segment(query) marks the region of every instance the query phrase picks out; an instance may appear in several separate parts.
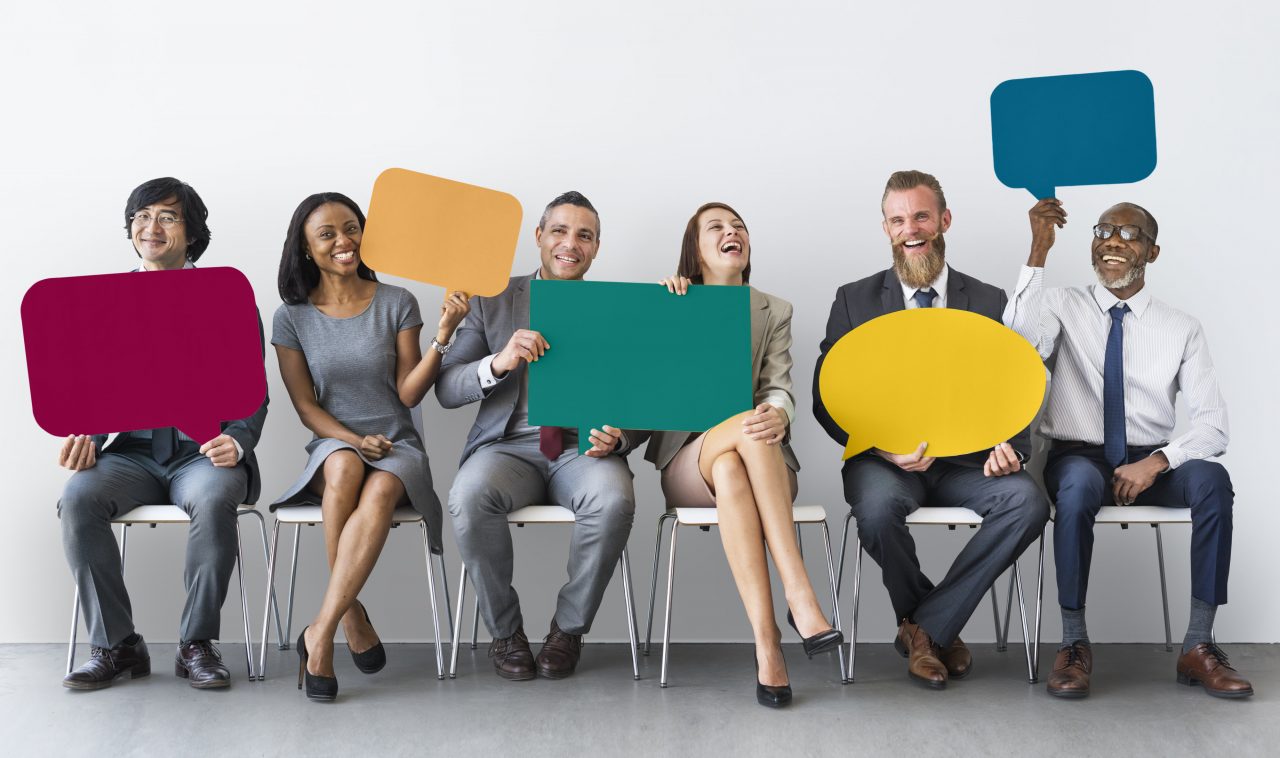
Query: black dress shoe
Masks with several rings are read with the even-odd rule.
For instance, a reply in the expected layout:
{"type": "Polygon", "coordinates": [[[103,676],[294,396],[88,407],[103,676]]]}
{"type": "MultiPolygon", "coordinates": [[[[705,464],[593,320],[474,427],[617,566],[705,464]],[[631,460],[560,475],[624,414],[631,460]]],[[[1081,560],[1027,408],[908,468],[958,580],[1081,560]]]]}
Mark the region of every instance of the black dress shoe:
{"type": "Polygon", "coordinates": [[[844,640],[843,634],[840,630],[832,628],[806,638],[801,634],[795,621],[792,612],[788,610],[787,621],[801,638],[804,651],[810,659],[815,655],[840,647],[844,640]]]}
{"type": "Polygon", "coordinates": [[[582,635],[563,632],[553,618],[548,635],[544,639],[544,643],[536,659],[538,674],[551,679],[563,679],[573,674],[580,659],[582,644],[582,635]]]}
{"type": "Polygon", "coordinates": [[[329,677],[321,675],[313,675],[306,669],[309,656],[305,642],[305,636],[306,628],[304,628],[297,641],[296,649],[299,657],[298,689],[302,689],[305,681],[306,690],[305,691],[306,697],[312,700],[323,702],[330,702],[336,699],[338,685],[336,677],[329,677]]]}
{"type": "Polygon", "coordinates": [[[496,673],[501,677],[510,681],[524,681],[536,678],[537,672],[533,655],[523,628],[518,628],[513,635],[503,638],[494,638],[491,642],[488,654],[493,660],[496,673]]]}
{"type": "MultiPolygon", "coordinates": [[[[372,647],[362,652],[357,652],[349,648],[353,661],[358,669],[365,674],[375,674],[384,668],[387,662],[387,658],[384,645],[380,641],[372,647]]],[[[361,602],[360,605],[361,609],[364,615],[366,623],[372,628],[367,609],[361,602]]]]}
{"type": "Polygon", "coordinates": [[[790,684],[778,686],[765,685],[759,681],[759,667],[757,659],[755,663],[756,669],[756,692],[757,702],[761,705],[772,708],[780,708],[792,703],[792,690],[790,684]]]}
{"type": "Polygon", "coordinates": [[[64,687],[80,690],[92,690],[110,687],[117,678],[140,678],[150,674],[150,661],[148,649],[143,638],[139,634],[136,641],[133,645],[123,643],[111,649],[92,646],[89,660],[64,678],[62,682],[64,687]]]}
{"type": "Polygon", "coordinates": [[[188,679],[191,686],[198,689],[214,689],[230,687],[230,672],[222,661],[220,653],[209,640],[196,640],[180,643],[178,647],[175,660],[175,674],[181,678],[188,679]]]}

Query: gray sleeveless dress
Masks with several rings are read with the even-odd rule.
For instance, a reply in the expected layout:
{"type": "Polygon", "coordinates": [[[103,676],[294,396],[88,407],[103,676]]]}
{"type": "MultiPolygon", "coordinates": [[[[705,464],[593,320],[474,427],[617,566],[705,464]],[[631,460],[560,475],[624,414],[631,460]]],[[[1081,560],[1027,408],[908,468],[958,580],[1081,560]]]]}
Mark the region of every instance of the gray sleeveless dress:
{"type": "Polygon", "coordinates": [[[305,447],[309,457],[300,478],[270,507],[307,503],[319,505],[319,498],[306,488],[329,455],[338,450],[352,450],[371,467],[394,474],[404,484],[410,504],[426,519],[432,552],[441,551],[442,507],[433,487],[427,454],[412,421],[411,410],[400,401],[395,382],[397,333],[423,324],[415,297],[402,288],[380,282],[366,311],[349,318],[328,317],[308,302],[294,305],[283,304],[274,312],[272,344],[302,351],[313,380],[319,405],[355,434],[366,435],[383,434],[394,442],[391,451],[379,461],[368,460],[353,446],[337,439],[316,437],[305,447]]]}

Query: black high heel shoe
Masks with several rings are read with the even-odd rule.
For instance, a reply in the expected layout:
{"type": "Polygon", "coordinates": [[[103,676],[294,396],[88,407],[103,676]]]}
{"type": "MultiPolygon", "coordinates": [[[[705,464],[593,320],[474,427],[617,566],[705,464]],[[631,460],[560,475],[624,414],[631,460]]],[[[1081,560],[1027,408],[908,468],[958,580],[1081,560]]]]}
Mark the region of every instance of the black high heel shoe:
{"type": "Polygon", "coordinates": [[[821,653],[840,647],[844,641],[843,633],[837,629],[830,629],[806,638],[799,630],[792,613],[789,609],[786,620],[801,638],[804,651],[809,658],[821,653]]]}
{"type": "Polygon", "coordinates": [[[765,685],[759,681],[759,664],[757,659],[755,663],[756,678],[756,692],[757,702],[763,706],[773,708],[780,708],[792,703],[792,690],[790,684],[778,686],[765,685]]]}
{"type": "Polygon", "coordinates": [[[297,641],[296,649],[299,657],[298,689],[302,689],[305,680],[305,695],[312,700],[327,702],[335,700],[338,689],[337,678],[311,674],[307,669],[307,664],[309,656],[305,642],[305,636],[306,628],[304,628],[297,641]]]}
{"type": "MultiPolygon", "coordinates": [[[[354,664],[363,674],[375,674],[384,668],[387,662],[385,648],[380,640],[376,645],[363,652],[357,652],[349,648],[354,664]]],[[[372,627],[366,607],[360,603],[367,624],[372,627]]]]}

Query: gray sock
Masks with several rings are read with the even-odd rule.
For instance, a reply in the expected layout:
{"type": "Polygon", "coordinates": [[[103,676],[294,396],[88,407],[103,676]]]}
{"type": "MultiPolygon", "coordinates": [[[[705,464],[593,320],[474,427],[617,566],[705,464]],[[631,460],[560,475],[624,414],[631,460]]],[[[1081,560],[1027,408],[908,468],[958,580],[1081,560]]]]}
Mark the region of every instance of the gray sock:
{"type": "Polygon", "coordinates": [[[1191,601],[1189,622],[1182,648],[1184,654],[1200,643],[1213,643],[1213,637],[1212,632],[1217,606],[1203,601],[1193,596],[1191,601]]]}
{"type": "Polygon", "coordinates": [[[1085,609],[1070,609],[1063,607],[1061,610],[1063,629],[1061,649],[1066,648],[1077,642],[1089,643],[1085,619],[1085,609]]]}

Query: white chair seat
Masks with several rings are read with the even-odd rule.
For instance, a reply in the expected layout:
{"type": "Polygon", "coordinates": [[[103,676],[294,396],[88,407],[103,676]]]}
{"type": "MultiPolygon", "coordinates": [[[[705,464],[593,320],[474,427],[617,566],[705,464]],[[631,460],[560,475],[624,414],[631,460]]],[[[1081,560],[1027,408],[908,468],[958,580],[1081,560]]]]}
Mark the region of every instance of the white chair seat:
{"type": "Polygon", "coordinates": [[[968,525],[977,526],[982,524],[982,517],[972,510],[962,507],[920,507],[906,517],[906,525],[968,525]]]}
{"type": "MultiPolygon", "coordinates": [[[[673,510],[679,525],[696,526],[718,526],[718,509],[713,507],[678,507],[673,510]]],[[[826,521],[826,512],[824,506],[818,505],[793,506],[793,522],[798,523],[818,523],[826,521]]]]}
{"type": "MultiPolygon", "coordinates": [[[[275,518],[279,523],[298,525],[304,524],[311,525],[318,524],[323,522],[322,508],[317,505],[292,505],[279,507],[275,512],[275,518]]],[[[410,506],[401,506],[392,513],[392,523],[415,523],[422,520],[421,514],[410,506]]]]}
{"type": "Polygon", "coordinates": [[[1171,523],[1184,524],[1191,524],[1190,508],[1177,508],[1158,506],[1132,506],[1103,506],[1097,515],[1096,523],[1103,524],[1167,524],[1171,523]]]}
{"type": "Polygon", "coordinates": [[[570,524],[576,521],[574,513],[567,507],[556,505],[530,505],[507,513],[507,523],[520,525],[529,523],[570,524]]]}
{"type": "MultiPolygon", "coordinates": [[[[128,525],[139,524],[184,524],[190,522],[190,518],[186,512],[176,505],[168,504],[164,505],[145,505],[139,506],[113,519],[111,523],[128,525]]],[[[242,505],[237,508],[237,512],[253,511],[253,506],[242,505]]]]}

